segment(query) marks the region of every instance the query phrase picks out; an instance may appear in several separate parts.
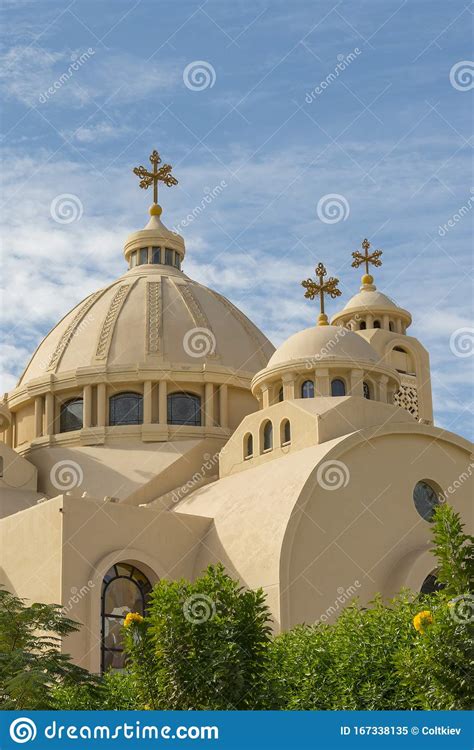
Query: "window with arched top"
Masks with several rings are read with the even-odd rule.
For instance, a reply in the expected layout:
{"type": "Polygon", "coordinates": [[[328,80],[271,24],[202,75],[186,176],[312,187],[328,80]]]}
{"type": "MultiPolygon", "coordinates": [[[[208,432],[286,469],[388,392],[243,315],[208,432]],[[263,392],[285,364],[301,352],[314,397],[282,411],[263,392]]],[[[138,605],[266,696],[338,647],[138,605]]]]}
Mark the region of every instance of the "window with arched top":
{"type": "Polygon", "coordinates": [[[307,381],[304,381],[301,387],[301,397],[304,398],[310,398],[314,397],[314,382],[310,380],[305,380],[307,381]]]}
{"type": "Polygon", "coordinates": [[[112,396],[109,400],[109,425],[125,425],[142,424],[143,420],[143,398],[141,394],[133,392],[123,392],[112,396]]]}
{"type": "Polygon", "coordinates": [[[68,401],[61,405],[60,410],[60,433],[83,429],[83,398],[76,398],[68,401]]]}
{"type": "Polygon", "coordinates": [[[281,402],[284,400],[284,393],[283,388],[282,386],[279,390],[278,395],[278,401],[281,402]]]}
{"type": "Polygon", "coordinates": [[[244,458],[249,458],[253,456],[253,435],[250,433],[244,437],[244,458]]]}
{"type": "Polygon", "coordinates": [[[366,330],[366,323],[365,321],[361,321],[359,327],[360,330],[366,330]]]}
{"type": "Polygon", "coordinates": [[[373,327],[378,329],[381,328],[381,324],[379,320],[375,320],[373,324],[373,327]]]}
{"type": "Polygon", "coordinates": [[[130,612],[136,612],[143,616],[146,614],[147,599],[152,587],[149,580],[145,574],[132,564],[119,562],[112,566],[105,575],[102,583],[101,602],[101,671],[120,670],[125,667],[125,658],[123,648],[123,626],[126,615],[130,612]]]}
{"type": "Polygon", "coordinates": [[[420,589],[420,594],[431,594],[442,590],[446,587],[444,583],[439,582],[437,576],[437,570],[430,573],[424,580],[420,589]]]}
{"type": "Polygon", "coordinates": [[[331,396],[346,396],[346,390],[344,381],[338,378],[331,381],[331,396]]]}
{"type": "Polygon", "coordinates": [[[413,356],[406,349],[400,346],[394,346],[390,354],[391,363],[398,372],[406,374],[415,374],[415,366],[413,356]]]}
{"type": "Polygon", "coordinates": [[[363,397],[369,400],[371,399],[371,394],[370,387],[368,383],[364,381],[363,384],[363,397]]]}
{"type": "Polygon", "coordinates": [[[195,394],[184,392],[176,392],[168,396],[167,403],[167,416],[168,424],[175,425],[180,425],[201,426],[201,398],[195,394]]]}
{"type": "Polygon", "coordinates": [[[284,419],[280,426],[280,442],[282,446],[287,445],[291,442],[291,428],[290,423],[288,419],[284,419]]]}
{"type": "Polygon", "coordinates": [[[392,321],[389,321],[389,329],[392,333],[394,330],[394,325],[392,321]]]}
{"type": "Polygon", "coordinates": [[[268,420],[265,424],[263,428],[263,451],[270,451],[273,447],[273,427],[272,422],[268,420]]]}

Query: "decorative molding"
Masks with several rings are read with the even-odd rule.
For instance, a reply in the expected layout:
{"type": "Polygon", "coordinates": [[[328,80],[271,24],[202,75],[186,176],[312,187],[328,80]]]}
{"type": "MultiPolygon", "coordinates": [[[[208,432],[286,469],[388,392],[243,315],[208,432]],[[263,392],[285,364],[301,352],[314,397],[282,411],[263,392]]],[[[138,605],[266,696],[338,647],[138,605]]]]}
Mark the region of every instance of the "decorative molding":
{"type": "MultiPolygon", "coordinates": [[[[211,332],[211,333],[216,341],[210,322],[196,298],[192,292],[191,285],[187,284],[178,284],[170,279],[175,287],[181,295],[195,326],[198,328],[204,328],[211,332]]],[[[206,357],[209,359],[218,357],[217,351],[206,353],[206,357]]]]}
{"type": "Polygon", "coordinates": [[[110,347],[112,335],[119,312],[133,284],[127,283],[120,286],[115,293],[110,305],[101,329],[95,355],[97,359],[105,359],[108,353],[110,347]]]}
{"type": "Polygon", "coordinates": [[[159,281],[147,282],[146,302],[147,308],[147,353],[152,354],[160,354],[162,346],[162,315],[163,299],[161,277],[159,281]]]}
{"type": "Polygon", "coordinates": [[[84,327],[82,320],[98,298],[103,294],[105,290],[101,290],[88,297],[78,312],[77,312],[61,337],[52,355],[48,365],[47,370],[55,370],[60,361],[63,354],[74,335],[84,327]]]}
{"type": "Polygon", "coordinates": [[[410,378],[402,375],[400,389],[395,394],[393,399],[395,404],[403,408],[411,414],[415,419],[419,419],[419,404],[417,387],[415,378],[410,378]]]}

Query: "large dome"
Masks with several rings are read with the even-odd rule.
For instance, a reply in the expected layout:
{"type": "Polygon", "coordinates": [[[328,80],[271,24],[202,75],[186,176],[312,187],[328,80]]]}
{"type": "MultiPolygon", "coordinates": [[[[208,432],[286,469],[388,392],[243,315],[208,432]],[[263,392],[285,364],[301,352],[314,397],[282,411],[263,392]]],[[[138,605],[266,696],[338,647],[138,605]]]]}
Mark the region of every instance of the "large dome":
{"type": "Polygon", "coordinates": [[[371,345],[360,336],[340,326],[315,326],[302,330],[291,336],[275,351],[268,363],[268,369],[294,361],[308,360],[312,362],[315,358],[319,361],[340,359],[374,363],[378,361],[378,355],[371,345]]]}
{"type": "Polygon", "coordinates": [[[97,367],[118,370],[167,363],[174,369],[207,363],[241,372],[254,374],[266,364],[273,348],[269,341],[250,320],[223,296],[190,279],[179,270],[164,266],[155,267],[150,264],[134,268],[109,285],[88,297],[67,314],[40,344],[20,379],[19,385],[48,374],[61,374],[87,367],[97,367]]]}

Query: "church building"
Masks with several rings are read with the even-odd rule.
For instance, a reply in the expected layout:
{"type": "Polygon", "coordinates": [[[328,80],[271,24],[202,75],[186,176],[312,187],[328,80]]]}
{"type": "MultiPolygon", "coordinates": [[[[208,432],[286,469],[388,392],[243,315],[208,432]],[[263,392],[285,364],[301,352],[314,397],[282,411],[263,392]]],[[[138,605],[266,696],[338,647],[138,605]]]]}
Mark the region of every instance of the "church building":
{"type": "Polygon", "coordinates": [[[157,184],[177,184],[169,167],[154,150],[148,167],[135,168],[141,187],[154,189],[148,224],[125,239],[125,271],[119,278],[76,304],[39,344],[14,388],[0,404],[0,584],[26,600],[56,603],[81,626],[63,645],[77,663],[94,672],[123,666],[121,627],[127,611],[145,611],[148,591],[160,579],[196,578],[209,564],[219,562],[245,586],[265,590],[275,633],[301,623],[330,622],[354,594],[365,604],[379,592],[388,599],[403,587],[427,591],[436,586],[436,568],[431,553],[430,523],[435,506],[447,499],[468,523],[470,516],[472,446],[463,438],[433,425],[429,354],[409,332],[411,313],[377,289],[370,269],[381,264],[380,254],[366,239],[353,255],[353,267],[365,266],[359,291],[328,320],[325,307],[342,294],[320,262],[315,277],[302,282],[306,297],[320,305],[318,324],[294,333],[275,350],[264,334],[226,297],[190,279],[185,272],[185,240],[162,224],[157,184]]]}

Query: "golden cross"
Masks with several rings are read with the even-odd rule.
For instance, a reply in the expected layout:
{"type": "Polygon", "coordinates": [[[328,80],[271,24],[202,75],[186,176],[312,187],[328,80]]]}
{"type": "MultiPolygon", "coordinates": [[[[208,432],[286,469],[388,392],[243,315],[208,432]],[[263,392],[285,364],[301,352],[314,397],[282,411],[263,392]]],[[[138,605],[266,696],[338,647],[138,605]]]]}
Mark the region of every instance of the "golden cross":
{"type": "Polygon", "coordinates": [[[161,158],[157,150],[154,150],[150,156],[149,159],[153,167],[153,171],[148,171],[144,166],[135,167],[132,172],[140,178],[139,188],[147,189],[153,183],[153,202],[156,206],[158,202],[158,183],[162,182],[169,187],[178,184],[178,180],[171,174],[172,166],[166,163],[158,169],[158,165],[162,162],[161,158]]]}
{"type": "Polygon", "coordinates": [[[312,300],[319,295],[320,303],[320,314],[318,320],[318,325],[328,325],[328,319],[324,309],[324,293],[333,298],[341,296],[341,292],[337,287],[339,283],[339,279],[334,277],[330,277],[324,282],[324,278],[327,274],[326,267],[320,262],[315,270],[316,275],[320,281],[318,282],[309,278],[301,282],[302,285],[306,290],[304,297],[312,300]]]}
{"type": "Polygon", "coordinates": [[[353,252],[352,256],[354,259],[352,263],[352,267],[357,268],[364,263],[366,268],[366,275],[369,275],[369,262],[376,267],[380,267],[382,264],[381,258],[383,250],[376,250],[369,254],[369,250],[372,244],[366,239],[364,239],[361,246],[364,251],[363,255],[358,251],[353,252]]]}

